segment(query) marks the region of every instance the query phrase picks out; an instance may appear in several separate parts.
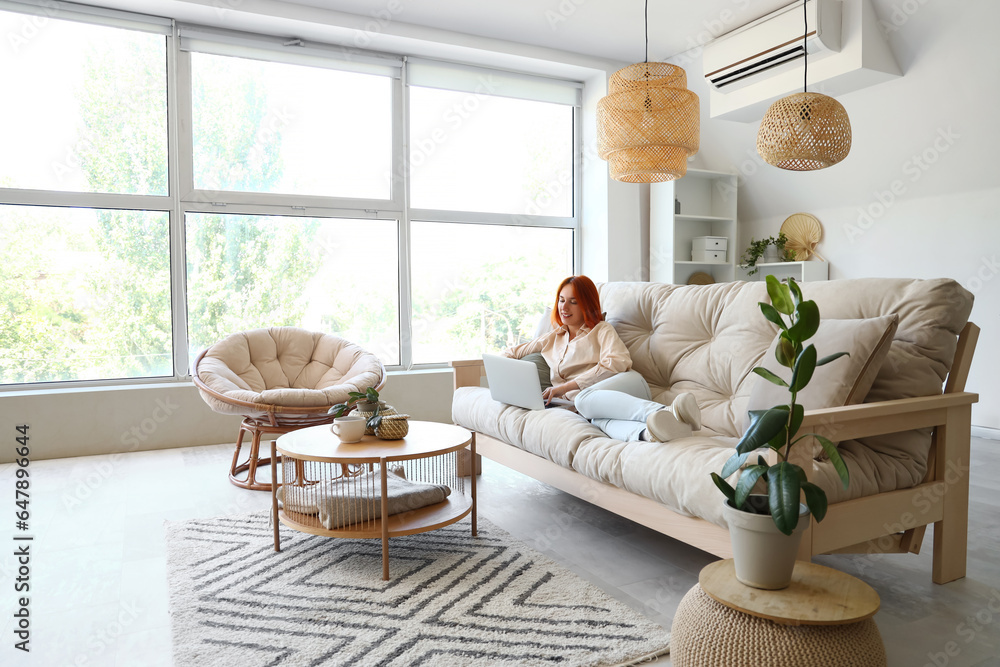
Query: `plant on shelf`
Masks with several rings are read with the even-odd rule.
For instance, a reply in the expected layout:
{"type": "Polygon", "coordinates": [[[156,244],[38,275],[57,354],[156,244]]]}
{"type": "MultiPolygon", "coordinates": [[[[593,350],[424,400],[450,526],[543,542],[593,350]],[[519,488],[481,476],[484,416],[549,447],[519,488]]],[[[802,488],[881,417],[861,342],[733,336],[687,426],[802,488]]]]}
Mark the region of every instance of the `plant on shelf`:
{"type": "Polygon", "coordinates": [[[785,247],[788,240],[784,233],[779,233],[777,237],[770,237],[759,240],[751,238],[750,244],[741,257],[740,265],[747,269],[747,276],[755,275],[759,269],[755,266],[765,255],[769,246],[773,246],[776,250],[779,260],[784,262],[795,261],[796,252],[785,247]]]}
{"type": "MultiPolygon", "coordinates": [[[[797,396],[812,379],[815,369],[848,354],[842,351],[819,359],[814,345],[803,343],[817,333],[820,323],[819,308],[813,300],[803,300],[801,289],[792,278],[785,285],[769,274],[766,278],[766,287],[771,303],[759,303],[762,315],[780,328],[775,356],[779,364],[792,372],[788,381],[766,368],[756,367],[753,372],[768,381],[789,390],[789,402],[764,410],[749,410],[749,425],[720,474],[711,473],[713,481],[726,497],[726,512],[732,538],[738,578],[745,583],[755,585],[741,577],[734,524],[739,524],[742,517],[728,518],[735,512],[769,516],[774,528],[786,535],[792,535],[799,523],[800,515],[806,517],[810,512],[819,522],[825,517],[828,502],[825,492],[818,486],[808,481],[805,470],[788,460],[791,448],[801,442],[810,443],[813,437],[819,442],[846,488],[849,481],[848,470],[834,443],[819,434],[798,434],[804,415],[804,407],[797,402],[797,396]],[[759,454],[756,463],[743,468],[735,489],[725,479],[743,467],[752,453],[766,447],[775,453],[777,462],[771,465],[759,454]],[[751,490],[763,479],[767,495],[751,496],[751,490]],[[800,506],[800,497],[804,497],[806,507],[800,506]]],[[[801,535],[799,530],[797,540],[787,540],[792,553],[787,574],[789,579],[801,535]]],[[[779,588],[783,586],[757,586],[764,588],[779,588]]]]}
{"type": "Polygon", "coordinates": [[[383,410],[386,406],[384,402],[380,401],[379,393],[375,388],[371,387],[364,392],[349,392],[347,402],[334,405],[328,410],[328,414],[332,414],[337,418],[341,417],[352,407],[356,407],[358,411],[370,415],[366,423],[367,430],[373,430],[381,424],[383,410]]]}

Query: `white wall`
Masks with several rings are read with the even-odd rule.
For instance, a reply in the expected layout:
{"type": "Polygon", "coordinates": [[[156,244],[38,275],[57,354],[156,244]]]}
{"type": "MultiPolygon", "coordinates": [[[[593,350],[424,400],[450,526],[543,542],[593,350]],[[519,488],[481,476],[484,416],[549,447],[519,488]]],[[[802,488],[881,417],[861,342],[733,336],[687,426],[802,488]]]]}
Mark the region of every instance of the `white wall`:
{"type": "Polygon", "coordinates": [[[740,253],[752,237],[775,235],[786,216],[799,211],[814,213],[824,225],[824,238],[818,249],[831,264],[831,279],[873,276],[929,278],[950,276],[976,294],[972,318],[983,330],[967,389],[981,394],[973,412],[974,425],[1000,430],[1000,351],[991,343],[1000,337],[1000,180],[995,160],[1000,153],[1000,133],[995,120],[1000,97],[993,30],[1000,22],[1000,3],[983,0],[896,3],[880,19],[889,29],[887,38],[905,75],[893,81],[839,96],[852,119],[853,145],[849,157],[839,165],[813,173],[788,172],[765,165],[755,153],[756,124],[709,119],[700,55],[695,50],[683,56],[691,87],[703,99],[701,147],[695,166],[739,173],[740,253]]]}

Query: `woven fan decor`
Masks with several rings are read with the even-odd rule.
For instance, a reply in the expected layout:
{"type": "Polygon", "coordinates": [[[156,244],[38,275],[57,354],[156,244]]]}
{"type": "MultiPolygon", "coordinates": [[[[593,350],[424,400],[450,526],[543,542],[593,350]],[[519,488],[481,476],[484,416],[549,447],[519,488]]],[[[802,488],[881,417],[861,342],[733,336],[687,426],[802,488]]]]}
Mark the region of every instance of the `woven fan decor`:
{"type": "Polygon", "coordinates": [[[852,136],[850,123],[846,110],[837,100],[822,94],[804,92],[787,96],[773,103],[762,120],[757,139],[757,151],[765,161],[779,168],[797,171],[806,171],[826,168],[842,161],[850,152],[852,136]]]}
{"type": "Polygon", "coordinates": [[[796,261],[805,261],[814,255],[819,259],[825,261],[816,251],[816,246],[822,238],[822,227],[820,222],[816,217],[806,213],[797,213],[788,217],[781,226],[780,230],[787,238],[785,246],[786,250],[794,251],[796,261]]]}
{"type": "Polygon", "coordinates": [[[699,150],[700,108],[698,95],[687,89],[685,70],[672,64],[657,62],[645,62],[631,65],[616,72],[609,80],[609,94],[599,101],[597,112],[598,148],[600,158],[608,160],[610,176],[618,181],[634,183],[650,183],[674,180],[686,175],[688,158],[699,150]]]}

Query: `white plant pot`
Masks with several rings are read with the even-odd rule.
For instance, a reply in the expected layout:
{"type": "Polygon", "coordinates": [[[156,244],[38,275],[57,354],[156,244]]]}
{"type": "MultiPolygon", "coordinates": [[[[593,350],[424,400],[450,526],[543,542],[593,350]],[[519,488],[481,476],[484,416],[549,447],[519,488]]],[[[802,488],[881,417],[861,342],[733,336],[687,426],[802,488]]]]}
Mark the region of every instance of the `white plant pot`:
{"type": "MultiPolygon", "coordinates": [[[[723,514],[728,524],[734,557],[736,578],[743,584],[760,589],[775,590],[787,587],[790,583],[802,535],[809,522],[809,511],[806,505],[800,503],[799,521],[792,535],[785,535],[778,530],[769,514],[755,514],[738,510],[729,505],[728,500],[724,500],[723,514]]],[[[767,495],[750,495],[749,503],[762,503],[767,508],[767,495]]]]}

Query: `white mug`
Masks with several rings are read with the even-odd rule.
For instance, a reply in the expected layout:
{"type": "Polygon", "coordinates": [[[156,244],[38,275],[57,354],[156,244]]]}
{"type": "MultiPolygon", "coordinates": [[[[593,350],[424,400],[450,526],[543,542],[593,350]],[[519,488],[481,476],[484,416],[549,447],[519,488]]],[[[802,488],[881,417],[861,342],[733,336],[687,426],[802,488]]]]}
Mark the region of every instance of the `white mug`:
{"type": "Polygon", "coordinates": [[[366,424],[367,420],[363,417],[349,415],[335,419],[331,429],[334,434],[338,436],[342,443],[354,443],[360,441],[366,429],[366,424]]]}

